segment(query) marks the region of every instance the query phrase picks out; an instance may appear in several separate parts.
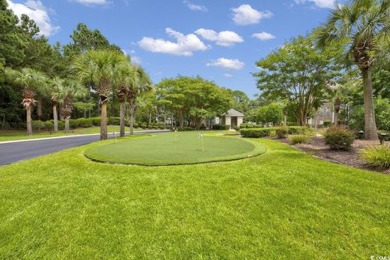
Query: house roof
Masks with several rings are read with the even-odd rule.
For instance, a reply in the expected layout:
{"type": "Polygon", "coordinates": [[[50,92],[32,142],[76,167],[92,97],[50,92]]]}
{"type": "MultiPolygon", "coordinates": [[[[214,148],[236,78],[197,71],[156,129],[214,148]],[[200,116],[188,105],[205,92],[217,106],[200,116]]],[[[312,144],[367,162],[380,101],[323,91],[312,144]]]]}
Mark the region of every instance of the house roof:
{"type": "Polygon", "coordinates": [[[225,114],[224,112],[223,116],[240,117],[244,117],[244,114],[241,113],[234,109],[229,109],[225,114]]]}

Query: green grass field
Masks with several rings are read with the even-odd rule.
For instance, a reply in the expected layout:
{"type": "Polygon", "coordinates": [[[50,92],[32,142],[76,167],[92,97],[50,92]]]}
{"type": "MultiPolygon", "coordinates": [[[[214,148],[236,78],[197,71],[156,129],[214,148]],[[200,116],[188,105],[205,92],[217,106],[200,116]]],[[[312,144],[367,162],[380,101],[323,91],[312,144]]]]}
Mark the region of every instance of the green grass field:
{"type": "Polygon", "coordinates": [[[162,165],[170,165],[191,164],[222,161],[234,160],[256,156],[265,152],[265,148],[257,143],[249,140],[235,137],[226,137],[212,133],[204,134],[200,132],[171,132],[140,138],[136,136],[115,142],[111,141],[110,143],[92,147],[85,151],[87,157],[95,161],[125,164],[147,165],[151,166],[162,165]]]}
{"type": "Polygon", "coordinates": [[[267,147],[267,152],[260,156],[239,161],[182,166],[146,167],[94,163],[84,156],[85,150],[102,144],[92,144],[1,167],[0,174],[0,259],[35,259],[39,258],[62,259],[94,259],[99,258],[134,259],[188,258],[261,259],[366,259],[372,256],[390,256],[390,176],[351,168],[315,159],[280,142],[264,139],[255,141],[267,147]]]}

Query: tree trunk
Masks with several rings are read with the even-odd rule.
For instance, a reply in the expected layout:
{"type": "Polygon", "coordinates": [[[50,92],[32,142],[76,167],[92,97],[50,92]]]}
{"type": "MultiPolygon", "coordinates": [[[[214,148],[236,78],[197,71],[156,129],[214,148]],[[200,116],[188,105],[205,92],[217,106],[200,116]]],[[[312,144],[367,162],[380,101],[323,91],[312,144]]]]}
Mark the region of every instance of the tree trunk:
{"type": "Polygon", "coordinates": [[[32,135],[32,123],[31,114],[31,110],[32,104],[31,106],[30,104],[26,106],[26,119],[27,129],[27,133],[28,135],[32,135]]]}
{"type": "Polygon", "coordinates": [[[135,110],[135,104],[134,100],[131,100],[130,103],[130,135],[133,135],[134,133],[134,126],[135,110]]]}
{"type": "Polygon", "coordinates": [[[101,97],[101,98],[103,101],[101,105],[101,127],[100,136],[100,140],[106,140],[107,138],[107,101],[106,97],[101,97]]]}
{"type": "Polygon", "coordinates": [[[54,132],[58,132],[58,117],[57,108],[57,104],[53,104],[53,121],[54,127],[53,125],[54,129],[53,128],[54,132]]]}
{"type": "Polygon", "coordinates": [[[126,106],[125,102],[120,102],[120,137],[124,137],[125,135],[125,104],[126,106]]]}
{"type": "Polygon", "coordinates": [[[38,119],[41,120],[42,116],[42,98],[39,98],[37,106],[37,111],[38,119]]]}
{"type": "Polygon", "coordinates": [[[70,131],[70,118],[71,117],[67,116],[65,118],[65,131],[64,129],[65,133],[69,133],[70,131]]]}
{"type": "Polygon", "coordinates": [[[364,68],[366,69],[362,69],[363,79],[364,95],[364,99],[365,121],[365,139],[368,140],[377,140],[378,138],[375,117],[374,103],[372,86],[371,81],[371,75],[370,68],[364,68]]]}

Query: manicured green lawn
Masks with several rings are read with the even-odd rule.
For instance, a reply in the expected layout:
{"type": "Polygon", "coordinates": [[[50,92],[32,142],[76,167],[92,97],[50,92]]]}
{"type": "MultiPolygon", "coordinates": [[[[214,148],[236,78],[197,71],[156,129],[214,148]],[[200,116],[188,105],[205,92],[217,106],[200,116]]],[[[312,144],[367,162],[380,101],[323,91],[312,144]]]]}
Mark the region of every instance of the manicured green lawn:
{"type": "Polygon", "coordinates": [[[234,160],[256,156],[265,152],[265,147],[246,139],[234,137],[226,137],[210,132],[206,134],[199,132],[171,132],[169,133],[159,134],[142,138],[130,138],[124,141],[119,141],[92,147],[87,149],[85,153],[87,157],[96,161],[103,162],[144,165],[169,165],[190,164],[210,162],[234,160]]]}
{"type": "Polygon", "coordinates": [[[92,144],[6,166],[0,167],[0,259],[40,258],[85,259],[107,258],[128,259],[134,258],[161,259],[218,258],[241,259],[368,259],[372,256],[390,256],[390,176],[359,170],[314,159],[277,141],[256,140],[267,147],[267,152],[260,156],[239,161],[185,166],[169,166],[157,167],[129,166],[95,163],[84,157],[84,149],[100,144],[92,144]]]}

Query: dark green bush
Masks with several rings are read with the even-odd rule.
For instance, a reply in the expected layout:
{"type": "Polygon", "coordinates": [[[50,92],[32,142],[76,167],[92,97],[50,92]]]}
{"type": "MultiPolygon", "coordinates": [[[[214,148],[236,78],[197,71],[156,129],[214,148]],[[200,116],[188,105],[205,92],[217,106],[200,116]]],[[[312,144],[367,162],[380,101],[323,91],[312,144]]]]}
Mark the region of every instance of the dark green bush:
{"type": "Polygon", "coordinates": [[[99,117],[94,117],[90,118],[92,121],[93,126],[100,126],[101,124],[101,118],[99,117]]]}
{"type": "Polygon", "coordinates": [[[52,131],[54,128],[54,123],[51,121],[46,121],[44,122],[45,128],[47,131],[52,131]]]}
{"type": "Polygon", "coordinates": [[[32,126],[33,130],[40,131],[44,129],[45,127],[45,123],[43,121],[39,120],[33,120],[32,122],[32,126]]]}
{"type": "Polygon", "coordinates": [[[253,128],[256,126],[254,124],[248,123],[244,123],[240,125],[240,129],[247,128],[253,128]]]}
{"type": "Polygon", "coordinates": [[[331,126],[331,122],[329,121],[324,121],[323,124],[324,127],[330,127],[331,126]]]}
{"type": "Polygon", "coordinates": [[[270,136],[272,128],[252,128],[250,129],[241,129],[240,132],[243,137],[254,138],[258,138],[270,136]]]}
{"type": "Polygon", "coordinates": [[[212,126],[212,130],[227,130],[231,128],[229,127],[231,126],[227,125],[216,124],[212,126]]]}
{"type": "Polygon", "coordinates": [[[283,127],[279,127],[275,128],[276,136],[279,138],[286,138],[288,134],[288,129],[289,131],[288,127],[282,126],[283,127]]]}
{"type": "Polygon", "coordinates": [[[361,152],[361,156],[365,162],[369,165],[382,169],[386,169],[390,168],[390,145],[380,145],[378,146],[372,147],[365,149],[361,152]]]}
{"type": "Polygon", "coordinates": [[[355,133],[343,127],[330,127],[325,133],[325,143],[329,145],[330,149],[339,150],[350,150],[353,142],[355,138],[355,133]]]}
{"type": "Polygon", "coordinates": [[[69,127],[72,129],[78,128],[79,126],[79,121],[76,119],[70,119],[69,122],[69,127]]]}
{"type": "Polygon", "coordinates": [[[305,134],[306,132],[307,127],[306,129],[306,127],[298,126],[289,126],[288,129],[288,133],[289,135],[300,134],[305,134]]]}
{"type": "Polygon", "coordinates": [[[93,125],[93,120],[90,118],[79,118],[75,120],[78,122],[78,127],[82,127],[85,128],[92,127],[93,125]]]}
{"type": "Polygon", "coordinates": [[[120,125],[120,117],[110,117],[108,120],[108,124],[111,125],[120,125]]]}
{"type": "Polygon", "coordinates": [[[58,130],[64,130],[65,128],[65,122],[63,120],[59,120],[61,121],[58,121],[58,130]]]}
{"type": "Polygon", "coordinates": [[[146,122],[142,122],[140,125],[141,128],[146,129],[148,126],[146,122]]]}

